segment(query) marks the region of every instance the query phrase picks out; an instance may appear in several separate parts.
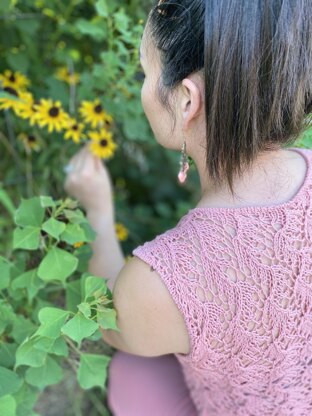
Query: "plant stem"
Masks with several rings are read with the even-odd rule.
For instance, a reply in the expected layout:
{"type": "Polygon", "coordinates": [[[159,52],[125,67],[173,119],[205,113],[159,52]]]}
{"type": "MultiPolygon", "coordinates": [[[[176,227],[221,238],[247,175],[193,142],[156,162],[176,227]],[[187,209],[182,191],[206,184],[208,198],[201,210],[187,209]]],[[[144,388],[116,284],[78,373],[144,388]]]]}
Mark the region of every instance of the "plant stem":
{"type": "Polygon", "coordinates": [[[32,164],[32,159],[30,151],[29,154],[27,151],[26,158],[26,175],[27,193],[27,197],[30,198],[34,195],[33,184],[32,164]]]}

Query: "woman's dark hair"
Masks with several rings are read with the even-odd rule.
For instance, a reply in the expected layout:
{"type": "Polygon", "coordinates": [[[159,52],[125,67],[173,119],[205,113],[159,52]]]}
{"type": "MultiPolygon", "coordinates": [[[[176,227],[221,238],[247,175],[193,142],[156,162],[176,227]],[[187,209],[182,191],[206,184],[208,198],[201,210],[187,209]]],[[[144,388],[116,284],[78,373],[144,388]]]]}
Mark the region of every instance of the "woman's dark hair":
{"type": "Polygon", "coordinates": [[[233,176],[242,173],[244,166],[249,167],[258,153],[292,144],[309,124],[309,116],[312,110],[312,0],[182,0],[178,2],[171,0],[162,0],[152,7],[148,21],[148,29],[155,45],[160,52],[162,71],[158,90],[160,101],[172,113],[168,97],[188,75],[201,70],[205,81],[205,103],[207,134],[206,166],[209,176],[218,184],[222,184],[225,178],[233,195],[233,176]]]}

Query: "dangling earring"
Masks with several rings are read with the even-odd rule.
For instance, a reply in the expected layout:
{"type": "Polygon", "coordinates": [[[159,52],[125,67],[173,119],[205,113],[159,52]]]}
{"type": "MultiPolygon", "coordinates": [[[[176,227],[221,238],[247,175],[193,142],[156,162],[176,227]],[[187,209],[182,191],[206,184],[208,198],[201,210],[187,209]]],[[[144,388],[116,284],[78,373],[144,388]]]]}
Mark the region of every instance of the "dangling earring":
{"type": "Polygon", "coordinates": [[[187,172],[190,166],[189,167],[188,158],[186,152],[186,143],[185,140],[182,149],[182,151],[180,163],[180,171],[178,175],[178,178],[180,183],[184,183],[187,177],[187,172]]]}

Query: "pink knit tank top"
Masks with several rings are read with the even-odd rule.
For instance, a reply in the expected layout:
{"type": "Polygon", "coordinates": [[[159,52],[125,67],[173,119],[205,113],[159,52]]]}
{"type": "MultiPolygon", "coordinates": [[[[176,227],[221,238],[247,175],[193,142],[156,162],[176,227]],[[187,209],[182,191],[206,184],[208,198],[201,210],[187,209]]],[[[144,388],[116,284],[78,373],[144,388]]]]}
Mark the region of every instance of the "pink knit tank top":
{"type": "Polygon", "coordinates": [[[312,174],[311,170],[312,150],[289,148],[304,156],[307,163],[307,171],[305,180],[298,192],[290,201],[275,206],[231,208],[193,208],[171,229],[135,249],[133,253],[155,269],[164,283],[184,318],[188,331],[191,348],[190,354],[175,354],[180,363],[192,398],[200,416],[312,416],[312,174]]]}

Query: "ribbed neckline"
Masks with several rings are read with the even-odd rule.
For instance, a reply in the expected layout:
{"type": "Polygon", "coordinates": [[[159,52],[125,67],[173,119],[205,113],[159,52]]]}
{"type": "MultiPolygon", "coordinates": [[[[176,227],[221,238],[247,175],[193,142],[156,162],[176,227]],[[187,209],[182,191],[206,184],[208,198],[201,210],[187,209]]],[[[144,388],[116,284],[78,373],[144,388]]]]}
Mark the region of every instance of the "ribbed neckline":
{"type": "Polygon", "coordinates": [[[304,181],[296,194],[288,201],[284,203],[280,204],[265,206],[258,206],[234,207],[230,208],[224,207],[196,207],[189,210],[188,214],[192,213],[201,212],[208,212],[212,213],[225,212],[238,213],[236,212],[249,213],[270,210],[278,209],[282,209],[292,205],[302,196],[309,182],[309,178],[311,173],[311,168],[310,159],[306,153],[311,149],[299,148],[288,148],[285,150],[292,150],[302,155],[306,162],[307,168],[305,177],[304,181]]]}

